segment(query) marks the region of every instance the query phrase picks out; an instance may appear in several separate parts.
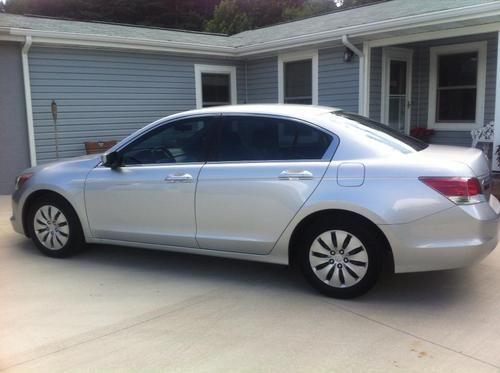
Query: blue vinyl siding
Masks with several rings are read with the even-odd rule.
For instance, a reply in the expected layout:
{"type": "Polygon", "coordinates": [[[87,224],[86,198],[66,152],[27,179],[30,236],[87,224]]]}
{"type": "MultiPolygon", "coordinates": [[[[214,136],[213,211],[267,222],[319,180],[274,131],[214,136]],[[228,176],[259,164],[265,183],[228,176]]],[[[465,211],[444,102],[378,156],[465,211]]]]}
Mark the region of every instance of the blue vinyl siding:
{"type": "Polygon", "coordinates": [[[359,60],[355,55],[351,62],[347,63],[343,61],[344,51],[344,47],[338,47],[336,48],[325,49],[319,51],[319,65],[318,100],[320,105],[331,106],[354,112],[358,112],[359,85],[359,60]]]}
{"type": "Polygon", "coordinates": [[[470,147],[472,140],[470,133],[470,131],[435,131],[435,132],[430,141],[431,143],[435,144],[444,145],[463,146],[470,147]]]}
{"type": "MultiPolygon", "coordinates": [[[[83,142],[99,140],[120,140],[136,130],[159,118],[178,112],[195,108],[195,87],[194,64],[237,65],[237,83],[243,81],[241,66],[233,61],[153,54],[116,52],[82,49],[50,48],[36,47],[31,50],[29,58],[36,146],[38,162],[42,163],[56,158],[56,132],[51,113],[51,103],[54,99],[58,106],[57,132],[58,158],[63,158],[85,154],[83,142]]],[[[239,86],[238,97],[243,95],[239,86]]]]}
{"type": "Polygon", "coordinates": [[[26,121],[26,111],[24,95],[23,76],[21,60],[21,47],[18,43],[0,42],[0,118],[0,159],[2,163],[0,175],[0,194],[9,194],[13,192],[15,178],[22,171],[30,166],[30,159],[27,128],[26,121]]]}
{"type": "Polygon", "coordinates": [[[278,58],[276,57],[245,61],[246,78],[246,98],[245,102],[250,104],[255,103],[278,103],[278,58]]]}
{"type": "Polygon", "coordinates": [[[370,107],[369,114],[370,118],[377,121],[381,121],[381,101],[382,79],[382,48],[373,48],[371,52],[371,60],[370,83],[370,107]]]}

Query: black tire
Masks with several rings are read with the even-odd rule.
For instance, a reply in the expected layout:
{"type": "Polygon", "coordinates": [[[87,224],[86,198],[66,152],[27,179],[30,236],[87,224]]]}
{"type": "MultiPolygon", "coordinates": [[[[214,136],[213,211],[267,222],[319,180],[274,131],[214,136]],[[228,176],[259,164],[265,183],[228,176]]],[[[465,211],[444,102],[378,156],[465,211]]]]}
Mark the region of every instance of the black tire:
{"type": "Polygon", "coordinates": [[[365,293],[375,285],[381,272],[383,260],[383,245],[375,231],[365,223],[357,219],[341,217],[315,222],[307,227],[300,243],[298,256],[303,274],[311,285],[325,295],[336,298],[347,299],[356,297],[365,293]],[[343,234],[345,238],[335,246],[336,236],[343,234]],[[347,246],[348,250],[341,250],[349,234],[351,237],[347,246]],[[323,239],[321,243],[320,237],[326,238],[325,234],[332,237],[330,241],[323,239]],[[330,253],[326,250],[325,243],[331,249],[330,253]],[[355,253],[352,257],[347,251],[355,253]],[[349,245],[352,244],[359,247],[355,248],[349,245]],[[357,272],[364,273],[362,276],[357,272]],[[356,245],[359,241],[361,245],[356,245]],[[362,266],[363,262],[367,266],[362,266]],[[350,274],[354,272],[354,277],[350,274]]]}
{"type": "Polygon", "coordinates": [[[71,205],[62,197],[55,195],[50,195],[36,200],[29,208],[27,216],[27,229],[32,240],[41,253],[47,256],[55,258],[64,258],[72,256],[81,251],[85,245],[84,237],[79,219],[71,205]],[[47,221],[52,221],[51,228],[48,228],[47,221]],[[45,218],[40,220],[40,213],[45,218]],[[42,242],[46,234],[47,236],[46,241],[42,242]],[[53,242],[52,249],[50,242],[53,242]],[[56,211],[60,212],[59,216],[56,211]],[[36,214],[40,211],[39,215],[36,214]]]}

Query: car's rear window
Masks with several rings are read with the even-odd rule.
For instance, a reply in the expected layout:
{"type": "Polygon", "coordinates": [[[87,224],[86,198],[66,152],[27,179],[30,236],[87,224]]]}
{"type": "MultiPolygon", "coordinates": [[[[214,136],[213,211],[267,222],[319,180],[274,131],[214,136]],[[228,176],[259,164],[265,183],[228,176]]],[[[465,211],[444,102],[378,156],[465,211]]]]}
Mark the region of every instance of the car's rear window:
{"type": "Polygon", "coordinates": [[[342,111],[335,111],[330,114],[347,119],[346,124],[350,125],[366,133],[371,139],[402,153],[408,153],[416,151],[420,151],[428,147],[428,144],[422,141],[395,130],[388,126],[359,115],[342,111]]]}

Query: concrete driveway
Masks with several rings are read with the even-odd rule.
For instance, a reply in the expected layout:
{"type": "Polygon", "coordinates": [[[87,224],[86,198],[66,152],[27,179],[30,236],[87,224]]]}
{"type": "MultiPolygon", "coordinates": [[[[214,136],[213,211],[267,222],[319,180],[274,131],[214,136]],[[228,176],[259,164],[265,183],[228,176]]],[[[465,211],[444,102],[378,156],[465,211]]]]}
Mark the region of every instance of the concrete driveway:
{"type": "Polygon", "coordinates": [[[9,197],[0,197],[0,370],[45,372],[70,371],[124,371],[144,369],[156,371],[263,372],[409,371],[436,372],[498,372],[500,365],[500,248],[482,263],[472,268],[448,272],[385,276],[375,289],[364,297],[350,301],[332,300],[317,294],[303,282],[299,274],[285,267],[212,258],[124,248],[97,246],[72,259],[60,260],[41,257],[29,240],[11,231],[9,221],[9,197]]]}

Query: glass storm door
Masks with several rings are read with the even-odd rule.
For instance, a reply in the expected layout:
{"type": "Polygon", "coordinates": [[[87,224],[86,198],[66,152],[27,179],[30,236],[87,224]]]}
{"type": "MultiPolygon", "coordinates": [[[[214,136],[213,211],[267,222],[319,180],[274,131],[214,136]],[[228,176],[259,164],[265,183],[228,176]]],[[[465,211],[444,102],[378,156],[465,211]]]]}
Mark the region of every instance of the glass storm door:
{"type": "Polygon", "coordinates": [[[412,51],[399,49],[385,49],[383,55],[383,82],[382,105],[382,122],[390,126],[390,127],[403,133],[408,133],[410,125],[411,93],[411,71],[412,51]]]}

